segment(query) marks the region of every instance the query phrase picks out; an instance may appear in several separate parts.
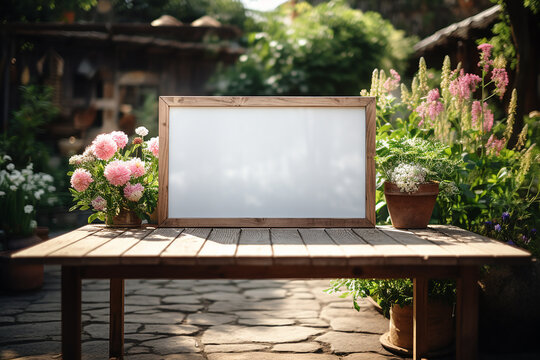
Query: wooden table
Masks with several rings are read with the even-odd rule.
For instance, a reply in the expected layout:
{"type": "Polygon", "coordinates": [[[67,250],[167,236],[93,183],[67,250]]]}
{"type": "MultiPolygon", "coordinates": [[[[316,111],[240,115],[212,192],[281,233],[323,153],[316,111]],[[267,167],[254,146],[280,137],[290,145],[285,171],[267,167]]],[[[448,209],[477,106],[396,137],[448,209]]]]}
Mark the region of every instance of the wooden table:
{"type": "Polygon", "coordinates": [[[478,307],[477,281],[480,265],[492,263],[522,263],[530,259],[530,253],[455,227],[447,226],[431,226],[427,229],[402,231],[389,227],[353,229],[313,229],[309,228],[287,229],[194,228],[190,229],[145,227],[134,229],[107,228],[99,225],[89,225],[11,255],[12,261],[62,265],[62,351],[64,360],[81,359],[81,278],[110,279],[110,330],[109,351],[110,357],[122,358],[124,338],[124,279],[161,279],[248,278],[414,278],[414,359],[419,359],[427,353],[426,335],[427,327],[427,285],[430,278],[457,278],[456,359],[477,359],[478,307]]]}

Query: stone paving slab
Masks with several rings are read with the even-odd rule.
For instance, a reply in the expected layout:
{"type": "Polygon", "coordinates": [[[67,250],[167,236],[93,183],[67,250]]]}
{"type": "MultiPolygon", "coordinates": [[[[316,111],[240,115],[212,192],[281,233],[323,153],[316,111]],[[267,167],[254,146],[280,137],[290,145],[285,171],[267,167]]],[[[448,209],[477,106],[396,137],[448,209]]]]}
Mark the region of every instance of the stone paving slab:
{"type": "MultiPolygon", "coordinates": [[[[377,338],[388,328],[388,322],[369,302],[361,301],[361,312],[354,311],[350,299],[344,299],[322,292],[330,286],[328,280],[126,280],[125,348],[127,360],[369,360],[401,359],[383,349],[377,338]]],[[[61,347],[60,338],[60,267],[46,266],[45,283],[42,290],[24,293],[0,293],[0,360],[58,360],[61,347]]],[[[83,360],[102,360],[108,357],[109,317],[107,280],[83,280],[83,360]]],[[[537,354],[505,357],[503,358],[526,360],[540,358],[537,354]]],[[[484,356],[482,360],[492,359],[484,356]]]]}

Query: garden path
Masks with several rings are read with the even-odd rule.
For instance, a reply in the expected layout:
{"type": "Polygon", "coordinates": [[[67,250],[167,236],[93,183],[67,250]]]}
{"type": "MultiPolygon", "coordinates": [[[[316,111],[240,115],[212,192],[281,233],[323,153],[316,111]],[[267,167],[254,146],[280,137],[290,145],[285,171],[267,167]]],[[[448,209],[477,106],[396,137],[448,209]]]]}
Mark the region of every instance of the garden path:
{"type": "MultiPolygon", "coordinates": [[[[127,360],[244,360],[379,360],[400,359],[382,348],[378,339],[383,332],[387,331],[388,321],[367,302],[362,302],[362,312],[353,311],[351,300],[324,293],[329,284],[328,280],[126,280],[125,351],[127,360]]],[[[60,348],[60,266],[46,266],[45,281],[42,290],[26,293],[0,293],[0,359],[37,360],[59,359],[60,348]]],[[[109,283],[105,280],[83,280],[83,360],[106,359],[108,355],[108,291],[109,283]]],[[[528,357],[509,357],[513,359],[528,359],[528,357]]],[[[494,359],[489,356],[482,359],[494,359]]]]}

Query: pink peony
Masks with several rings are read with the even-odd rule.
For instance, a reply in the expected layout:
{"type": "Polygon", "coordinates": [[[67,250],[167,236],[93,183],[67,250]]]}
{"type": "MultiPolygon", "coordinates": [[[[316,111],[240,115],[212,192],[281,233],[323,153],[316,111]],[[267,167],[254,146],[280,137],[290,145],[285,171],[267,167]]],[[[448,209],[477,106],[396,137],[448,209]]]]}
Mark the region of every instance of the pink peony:
{"type": "Polygon", "coordinates": [[[491,78],[493,81],[496,87],[494,92],[502,99],[503,96],[506,90],[506,88],[509,82],[507,73],[505,69],[503,68],[494,68],[492,72],[492,74],[491,78]]]}
{"type": "Polygon", "coordinates": [[[101,196],[97,196],[96,198],[91,201],[91,203],[94,209],[98,211],[105,211],[106,209],[107,204],[106,200],[102,197],[101,196]]]}
{"type": "Polygon", "coordinates": [[[128,167],[126,162],[119,160],[115,160],[110,163],[106,166],[104,171],[104,175],[109,182],[111,184],[115,186],[120,186],[126,184],[130,180],[131,172],[128,167]]]}
{"type": "Polygon", "coordinates": [[[143,176],[146,172],[145,167],[145,163],[138,158],[134,158],[127,162],[127,165],[130,171],[133,178],[137,178],[143,176]]]}
{"type": "Polygon", "coordinates": [[[123,149],[126,145],[128,142],[128,137],[124,132],[120,131],[114,131],[110,134],[113,139],[117,145],[117,146],[119,149],[123,149]]]}
{"type": "Polygon", "coordinates": [[[128,200],[136,202],[139,201],[143,194],[144,188],[140,183],[135,183],[137,184],[127,184],[124,189],[124,195],[128,200]]]}
{"type": "Polygon", "coordinates": [[[92,144],[92,148],[94,155],[98,158],[102,160],[108,160],[114,155],[118,148],[117,144],[113,138],[110,134],[100,134],[95,139],[92,144]]]}
{"type": "Polygon", "coordinates": [[[153,137],[147,142],[148,146],[148,148],[153,154],[156,158],[158,158],[159,152],[159,137],[153,137]]]}
{"type": "Polygon", "coordinates": [[[70,181],[73,188],[76,190],[81,192],[86,190],[90,184],[94,181],[92,178],[91,174],[87,170],[79,168],[75,170],[72,176],[70,181]]]}

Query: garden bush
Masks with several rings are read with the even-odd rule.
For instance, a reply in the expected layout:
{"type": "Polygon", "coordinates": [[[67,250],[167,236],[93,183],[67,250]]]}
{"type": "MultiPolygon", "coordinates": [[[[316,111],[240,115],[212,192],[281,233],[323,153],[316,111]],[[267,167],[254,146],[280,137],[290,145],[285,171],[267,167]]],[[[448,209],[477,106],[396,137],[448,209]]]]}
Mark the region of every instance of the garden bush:
{"type": "MultiPolygon", "coordinates": [[[[540,155],[535,143],[535,118],[526,118],[526,125],[519,136],[519,142],[513,147],[507,148],[515,118],[517,94],[514,89],[506,116],[496,120],[497,111],[492,110],[492,104],[504,95],[508,81],[505,70],[506,62],[502,57],[492,58],[490,45],[484,44],[479,46],[480,56],[479,66],[481,74],[465,74],[459,63],[453,70],[447,56],[442,67],[440,84],[436,88],[428,85],[428,73],[425,62],[421,58],[418,73],[414,76],[410,89],[400,83],[400,100],[391,91],[385,71],[373,71],[371,90],[362,90],[362,94],[377,97],[377,140],[413,137],[438,140],[449,145],[448,157],[461,161],[453,181],[458,185],[460,193],[450,199],[439,197],[432,219],[433,223],[451,224],[525,248],[538,257],[540,253],[537,234],[538,220],[540,216],[539,205],[539,165],[540,155]]],[[[377,214],[379,222],[388,222],[388,215],[382,191],[377,192],[377,214]]],[[[379,189],[383,182],[378,181],[379,189]]]]}
{"type": "Polygon", "coordinates": [[[234,66],[221,70],[212,82],[217,95],[357,95],[360,90],[368,85],[364,82],[369,79],[371,68],[380,67],[387,70],[392,66],[399,70],[404,68],[406,59],[412,50],[412,39],[405,37],[403,32],[397,30],[377,13],[353,10],[342,1],[331,1],[314,7],[304,2],[297,4],[294,9],[289,6],[283,6],[275,12],[263,14],[264,18],[258,25],[261,31],[247,34],[247,51],[234,66]]]}

